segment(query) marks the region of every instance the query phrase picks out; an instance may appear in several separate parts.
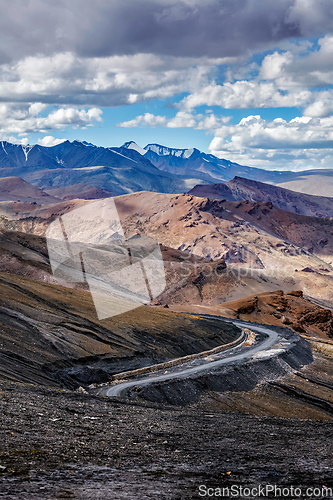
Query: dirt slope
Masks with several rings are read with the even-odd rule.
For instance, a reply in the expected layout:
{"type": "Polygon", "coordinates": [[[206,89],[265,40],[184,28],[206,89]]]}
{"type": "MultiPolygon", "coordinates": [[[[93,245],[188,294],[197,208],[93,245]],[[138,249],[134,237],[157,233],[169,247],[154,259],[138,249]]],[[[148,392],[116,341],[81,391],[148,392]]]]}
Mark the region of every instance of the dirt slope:
{"type": "Polygon", "coordinates": [[[89,200],[105,198],[113,195],[112,193],[106,190],[97,188],[83,183],[58,188],[46,189],[45,192],[62,200],[81,199],[89,200]]]}
{"type": "Polygon", "coordinates": [[[78,380],[82,383],[88,383],[106,381],[111,374],[210,349],[233,340],[239,336],[239,329],[216,320],[208,320],[171,313],[165,309],[158,311],[146,305],[126,313],[100,322],[97,318],[90,293],[47,284],[5,273],[0,273],[0,377],[9,379],[51,384],[78,385],[78,380]]]}
{"type": "Polygon", "coordinates": [[[33,202],[45,204],[55,203],[59,202],[59,198],[54,195],[49,194],[39,188],[32,185],[19,177],[4,177],[0,179],[0,201],[20,201],[33,202]]]}
{"type": "Polygon", "coordinates": [[[316,196],[294,191],[269,184],[236,176],[234,179],[224,184],[198,185],[189,191],[191,195],[210,198],[216,200],[238,201],[243,200],[262,202],[271,202],[275,207],[295,213],[303,215],[321,217],[333,217],[333,198],[324,196],[316,196]]]}
{"type": "Polygon", "coordinates": [[[239,318],[245,321],[250,321],[280,326],[286,326],[303,335],[328,339],[333,339],[333,315],[332,311],[321,307],[304,298],[301,291],[296,291],[285,293],[281,290],[273,292],[260,294],[229,302],[224,303],[221,307],[221,315],[239,318]]]}
{"type": "MultiPolygon", "coordinates": [[[[155,237],[164,246],[216,262],[223,260],[227,263],[227,273],[231,274],[229,284],[234,280],[235,287],[225,287],[225,273],[216,280],[213,275],[204,278],[210,282],[214,281],[218,290],[205,288],[207,301],[217,303],[267,291],[302,289],[306,295],[333,302],[333,219],[308,217],[292,213],[276,208],[269,202],[231,202],[213,201],[188,195],[174,195],[140,192],[115,198],[124,231],[129,235],[145,233],[155,237]]],[[[82,200],[75,200],[38,208],[25,204],[0,205],[0,227],[44,236],[47,227],[56,217],[77,207],[94,202],[82,200]]],[[[184,262],[173,268],[175,276],[171,281],[175,284],[194,271],[195,267],[184,262]],[[178,271],[181,264],[183,270],[182,277],[178,271]]],[[[206,268],[205,274],[214,273],[215,265],[206,268]]],[[[189,300],[194,300],[194,296],[190,293],[189,300]]],[[[173,271],[170,267],[170,277],[173,271]]]]}

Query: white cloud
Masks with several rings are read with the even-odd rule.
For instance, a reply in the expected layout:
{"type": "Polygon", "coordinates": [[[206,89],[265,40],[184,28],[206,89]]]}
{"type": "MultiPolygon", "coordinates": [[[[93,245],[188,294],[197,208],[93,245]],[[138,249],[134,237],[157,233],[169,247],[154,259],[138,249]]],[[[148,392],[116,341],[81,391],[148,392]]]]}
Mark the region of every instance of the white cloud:
{"type": "Polygon", "coordinates": [[[285,88],[292,87],[322,88],[327,86],[333,84],[333,36],[329,34],[318,40],[318,46],[314,46],[305,54],[288,51],[281,54],[277,52],[266,56],[263,61],[261,66],[260,77],[264,79],[269,79],[274,78],[277,85],[284,86],[285,88]]]}
{"type": "Polygon", "coordinates": [[[92,126],[96,121],[100,122],[102,119],[102,111],[97,108],[92,108],[88,110],[73,108],[61,108],[52,111],[45,116],[39,116],[39,111],[46,110],[45,106],[38,103],[24,105],[20,104],[14,104],[2,103],[0,106],[0,133],[7,134],[15,134],[22,135],[39,132],[45,133],[54,130],[62,130],[69,126],[73,128],[92,126]]]}
{"type": "Polygon", "coordinates": [[[225,157],[237,162],[270,169],[293,169],[298,170],[310,168],[332,168],[331,161],[331,149],[333,145],[333,117],[325,118],[297,117],[289,121],[279,118],[272,121],[266,121],[258,115],[252,116],[242,119],[237,125],[227,125],[215,130],[215,136],[210,145],[209,149],[219,157],[225,157]]]}
{"type": "Polygon", "coordinates": [[[167,123],[167,127],[170,128],[196,128],[197,124],[197,122],[195,118],[194,118],[192,114],[184,111],[179,111],[174,118],[168,121],[167,123]]]}
{"type": "MultiPolygon", "coordinates": [[[[320,99],[316,101],[304,109],[303,114],[304,116],[317,117],[327,117],[332,115],[333,109],[333,98],[330,97],[326,99],[320,99]]],[[[324,96],[326,94],[323,94],[323,98],[324,96]]]]}
{"type": "MultiPolygon", "coordinates": [[[[80,58],[71,53],[59,53],[52,56],[31,56],[21,60],[14,64],[5,64],[0,67],[0,92],[3,100],[9,102],[36,102],[40,106],[49,104],[95,106],[116,106],[136,103],[156,98],[165,99],[182,92],[190,92],[208,83],[209,75],[214,65],[225,62],[221,59],[161,57],[150,54],[138,54],[131,56],[115,56],[103,58],[80,58]]],[[[38,110],[35,106],[31,111],[38,110]]]]}
{"type": "Polygon", "coordinates": [[[59,139],[52,136],[44,136],[42,139],[38,139],[38,144],[39,144],[46,147],[51,147],[61,143],[65,141],[67,139],[59,139]]]}
{"type": "Polygon", "coordinates": [[[327,35],[318,41],[318,47],[311,46],[312,51],[308,43],[303,45],[305,51],[301,51],[298,43],[295,50],[291,49],[293,44],[289,43],[289,50],[282,53],[276,51],[264,58],[260,67],[252,63],[239,69],[237,67],[226,72],[227,80],[224,84],[218,84],[214,81],[210,81],[206,86],[198,87],[179,103],[180,109],[192,110],[199,106],[219,106],[226,109],[238,109],[290,107],[297,107],[304,108],[306,115],[317,117],[325,117],[331,115],[333,104],[333,89],[328,89],[333,83],[333,36],[327,35]],[[252,79],[239,79],[243,75],[252,76],[252,79]]]}
{"type": "Polygon", "coordinates": [[[145,115],[140,115],[138,116],[134,119],[120,123],[118,126],[126,128],[131,128],[143,126],[149,127],[153,128],[157,126],[166,126],[167,122],[167,120],[165,116],[157,116],[150,113],[145,113],[145,115]]]}
{"type": "Polygon", "coordinates": [[[289,89],[278,87],[274,81],[248,81],[244,80],[233,83],[228,82],[223,85],[212,83],[193,93],[186,97],[180,102],[179,106],[185,109],[190,110],[202,105],[213,106],[219,106],[225,109],[239,109],[289,107],[302,107],[307,105],[315,99],[315,95],[310,90],[304,89],[289,89]]]}
{"type": "Polygon", "coordinates": [[[146,127],[153,127],[160,126],[170,128],[190,128],[206,130],[212,130],[229,121],[231,117],[216,117],[212,112],[207,115],[190,113],[185,111],[178,111],[174,118],[168,119],[165,116],[155,115],[148,113],[144,115],[140,115],[130,121],[122,122],[117,125],[121,127],[130,128],[141,126],[146,127]]]}
{"type": "Polygon", "coordinates": [[[102,121],[102,112],[100,108],[136,104],[155,99],[166,100],[181,93],[189,94],[178,105],[178,113],[172,118],[147,113],[118,125],[122,127],[144,127],[191,128],[217,133],[214,147],[223,148],[236,158],[236,146],[255,162],[288,158],[292,155],[300,162],[309,160],[311,150],[317,160],[326,147],[330,134],[323,120],[331,116],[333,109],[333,39],[332,31],[333,0],[205,0],[124,0],[120,2],[80,0],[52,2],[44,0],[13,0],[5,2],[0,19],[0,137],[22,137],[31,132],[47,134],[41,141],[52,143],[51,131],[91,126],[102,121]],[[194,110],[203,105],[234,109],[299,107],[310,120],[305,122],[265,122],[253,117],[234,126],[217,113],[197,114],[194,110]],[[261,63],[251,61],[251,56],[262,51],[271,51],[261,63]],[[314,45],[305,37],[323,37],[314,45]],[[223,70],[225,76],[224,85],[218,80],[223,70]]]}
{"type": "Polygon", "coordinates": [[[168,119],[164,116],[158,116],[148,113],[141,115],[130,121],[118,125],[124,127],[153,127],[160,126],[168,128],[190,128],[204,130],[214,135],[209,148],[214,155],[225,158],[238,163],[269,169],[284,170],[299,170],[313,168],[332,168],[333,128],[333,117],[319,118],[304,116],[297,117],[289,121],[279,118],[269,121],[265,120],[259,115],[251,115],[243,119],[237,124],[230,124],[231,117],[218,117],[213,113],[201,114],[179,111],[174,118],[168,119]]]}
{"type": "Polygon", "coordinates": [[[28,137],[24,137],[18,138],[15,136],[11,136],[1,131],[0,132],[0,141],[6,141],[12,143],[12,144],[27,145],[29,144],[29,140],[28,137]]]}
{"type": "Polygon", "coordinates": [[[38,103],[34,103],[29,106],[29,112],[30,114],[35,116],[39,114],[42,111],[47,108],[47,105],[42,103],[36,102],[38,103]]]}
{"type": "Polygon", "coordinates": [[[275,79],[281,76],[283,72],[284,67],[292,63],[294,57],[292,53],[288,51],[289,52],[281,53],[275,52],[272,54],[265,57],[262,63],[261,68],[261,78],[265,80],[270,80],[275,79]]]}

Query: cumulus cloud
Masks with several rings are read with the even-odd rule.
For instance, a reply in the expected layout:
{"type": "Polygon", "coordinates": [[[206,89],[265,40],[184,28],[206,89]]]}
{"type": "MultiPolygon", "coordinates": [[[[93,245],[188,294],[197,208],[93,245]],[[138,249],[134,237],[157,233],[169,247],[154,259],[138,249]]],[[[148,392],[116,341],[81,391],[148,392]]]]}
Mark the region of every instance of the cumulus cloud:
{"type": "Polygon", "coordinates": [[[99,122],[102,120],[102,110],[96,108],[92,108],[88,110],[73,108],[61,108],[50,111],[46,116],[40,116],[39,112],[46,109],[38,103],[30,105],[24,105],[16,103],[13,104],[3,103],[0,106],[0,133],[7,134],[17,134],[20,136],[30,133],[42,132],[43,133],[54,130],[63,130],[69,126],[73,128],[85,128],[93,125],[96,121],[99,122]]]}
{"type": "Polygon", "coordinates": [[[32,132],[46,134],[41,143],[50,144],[55,140],[50,133],[67,127],[84,128],[100,122],[102,118],[101,108],[136,104],[154,99],[165,100],[180,94],[187,94],[178,105],[178,113],[172,118],[147,113],[118,125],[122,127],[143,127],[192,128],[216,134],[212,147],[235,156],[237,144],[245,158],[266,162],[270,156],[272,162],[293,156],[293,161],[306,162],[311,150],[317,159],[331,141],[325,119],[329,119],[333,111],[333,36],[333,5],[331,0],[182,0],[94,0],[57,0],[4,0],[0,21],[0,137],[20,137],[19,141],[27,140],[26,135],[32,132]],[[226,109],[234,109],[300,107],[307,122],[265,122],[251,116],[247,122],[232,126],[228,120],[211,113],[204,115],[195,112],[199,106],[219,106],[226,109]],[[251,55],[266,50],[262,63],[251,61],[251,55]],[[320,38],[317,45],[310,43],[304,37],[320,38]]]}
{"type": "MultiPolygon", "coordinates": [[[[305,116],[322,117],[328,116],[332,113],[333,105],[333,92],[330,87],[333,83],[333,36],[328,35],[318,41],[317,49],[309,50],[312,46],[306,45],[307,52],[289,50],[281,53],[277,51],[265,57],[260,66],[250,63],[248,73],[255,71],[257,73],[250,79],[238,79],[240,72],[236,70],[227,72],[229,80],[222,84],[217,84],[214,80],[190,93],[179,103],[179,107],[190,110],[202,105],[213,106],[218,106],[228,109],[238,109],[290,107],[304,108],[305,116]]],[[[246,66],[241,69],[245,75],[247,70],[246,66]]]]}
{"type": "Polygon", "coordinates": [[[301,107],[306,105],[315,98],[313,92],[307,89],[287,89],[279,88],[275,82],[253,81],[244,80],[233,83],[227,82],[223,85],[219,85],[214,82],[200,89],[186,97],[180,102],[179,106],[189,110],[203,105],[212,106],[219,106],[226,109],[243,109],[258,108],[281,107],[301,107]]]}
{"type": "Polygon", "coordinates": [[[331,168],[331,153],[333,145],[333,117],[322,118],[308,117],[303,116],[294,118],[289,121],[278,118],[271,121],[264,120],[260,115],[251,115],[242,119],[238,124],[230,124],[231,117],[217,117],[214,113],[210,112],[205,115],[182,111],[178,111],[174,118],[168,119],[164,116],[147,113],[127,122],[118,125],[122,127],[141,127],[192,128],[198,130],[204,130],[214,135],[209,148],[213,154],[219,157],[228,159],[235,162],[268,169],[285,170],[299,170],[313,168],[331,168]]]}
{"type": "Polygon", "coordinates": [[[145,113],[144,115],[140,115],[130,121],[126,121],[118,124],[119,127],[129,128],[138,127],[149,127],[153,128],[157,126],[172,128],[193,128],[199,130],[212,130],[229,121],[231,117],[216,117],[212,112],[209,115],[197,114],[184,111],[178,111],[174,118],[168,119],[164,116],[156,115],[149,113],[145,113]]]}
{"type": "Polygon", "coordinates": [[[121,122],[123,123],[118,124],[118,126],[126,128],[132,128],[142,126],[152,127],[153,128],[157,126],[166,126],[167,122],[167,120],[165,116],[157,116],[150,113],[145,113],[144,115],[140,115],[133,119],[129,121],[121,122]]]}
{"type": "Polygon", "coordinates": [[[327,86],[333,84],[333,36],[329,34],[318,40],[318,47],[313,50],[309,51],[306,55],[293,53],[289,51],[282,53],[276,52],[265,57],[261,66],[260,77],[263,79],[275,79],[278,84],[286,87],[297,86],[303,86],[317,88],[322,88],[327,86]]]}
{"type": "Polygon", "coordinates": [[[237,125],[226,125],[215,130],[213,139],[209,148],[213,153],[221,157],[225,156],[235,161],[236,157],[240,163],[240,158],[248,164],[266,168],[285,169],[324,168],[331,167],[331,149],[333,145],[333,117],[325,118],[297,117],[289,121],[279,118],[272,121],[266,121],[258,115],[252,115],[242,119],[237,125]]]}
{"type": "MultiPolygon", "coordinates": [[[[214,65],[244,62],[255,50],[266,50],[292,38],[325,33],[332,25],[333,16],[329,0],[265,0],[229,0],[200,2],[196,0],[127,0],[112,2],[105,0],[74,0],[70,2],[45,0],[7,0],[0,19],[0,91],[3,101],[86,106],[113,106],[137,103],[149,99],[165,99],[181,92],[195,92],[209,84],[209,75],[214,65]],[[316,19],[316,27],[311,29],[311,19],[316,19]]],[[[283,69],[295,66],[293,56],[287,53],[268,56],[261,67],[265,78],[278,78],[283,69]]],[[[320,55],[322,69],[332,55],[330,38],[323,38],[320,55]]],[[[299,74],[306,73],[299,62],[299,74]]],[[[314,61],[313,79],[317,79],[314,61]]],[[[332,79],[329,73],[324,79],[332,79]]],[[[225,88],[227,93],[233,89],[225,88]]]]}
{"type": "Polygon", "coordinates": [[[41,139],[38,139],[38,144],[39,144],[45,147],[51,147],[61,143],[65,141],[67,139],[59,139],[52,136],[45,136],[41,139]]]}
{"type": "Polygon", "coordinates": [[[209,75],[214,65],[223,62],[222,60],[198,59],[194,60],[177,58],[162,58],[149,54],[139,54],[132,56],[117,56],[105,58],[79,58],[70,53],[60,53],[53,56],[42,57],[38,56],[25,58],[12,65],[5,64],[0,67],[0,92],[3,101],[12,102],[39,102],[43,104],[59,104],[87,106],[116,106],[137,103],[141,101],[154,98],[163,99],[168,98],[178,93],[192,91],[208,82],[209,75]]]}
{"type": "Polygon", "coordinates": [[[19,138],[15,136],[8,135],[8,134],[1,131],[0,132],[0,141],[6,141],[11,143],[14,144],[24,145],[25,146],[29,144],[29,140],[28,137],[21,137],[19,138]]]}

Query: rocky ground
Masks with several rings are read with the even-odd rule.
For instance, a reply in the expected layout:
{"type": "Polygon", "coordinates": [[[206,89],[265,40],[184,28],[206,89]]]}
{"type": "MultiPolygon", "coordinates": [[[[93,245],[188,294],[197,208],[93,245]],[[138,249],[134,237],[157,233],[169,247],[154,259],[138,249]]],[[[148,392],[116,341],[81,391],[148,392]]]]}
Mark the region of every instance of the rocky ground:
{"type": "Polygon", "coordinates": [[[46,500],[59,498],[96,499],[182,499],[199,498],[199,485],[222,487],[234,485],[255,486],[261,484],[333,487],[333,470],[331,456],[332,423],[297,419],[286,419],[221,412],[194,407],[183,408],[138,404],[96,397],[73,392],[22,384],[2,382],[0,386],[1,407],[0,498],[30,500],[46,500]]]}

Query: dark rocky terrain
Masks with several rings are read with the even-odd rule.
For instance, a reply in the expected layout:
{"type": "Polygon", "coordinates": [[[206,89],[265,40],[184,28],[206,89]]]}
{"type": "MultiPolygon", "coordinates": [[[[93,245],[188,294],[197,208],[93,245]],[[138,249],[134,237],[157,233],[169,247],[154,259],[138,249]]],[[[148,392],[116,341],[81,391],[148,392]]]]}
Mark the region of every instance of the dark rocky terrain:
{"type": "Polygon", "coordinates": [[[298,419],[286,419],[248,415],[192,407],[180,409],[143,404],[133,404],[120,400],[115,401],[56,389],[2,382],[0,386],[1,407],[0,498],[44,500],[60,498],[95,499],[149,499],[158,498],[179,500],[199,498],[199,485],[216,487],[272,485],[302,487],[333,487],[333,475],[331,452],[332,423],[298,419]]]}
{"type": "Polygon", "coordinates": [[[87,386],[92,383],[106,382],[115,373],[156,363],[210,349],[235,340],[239,335],[240,330],[232,325],[224,324],[220,321],[172,313],[166,309],[156,310],[144,305],[125,314],[99,321],[97,318],[90,293],[52,285],[0,272],[0,294],[1,298],[0,311],[0,377],[4,379],[69,387],[87,386]]]}

